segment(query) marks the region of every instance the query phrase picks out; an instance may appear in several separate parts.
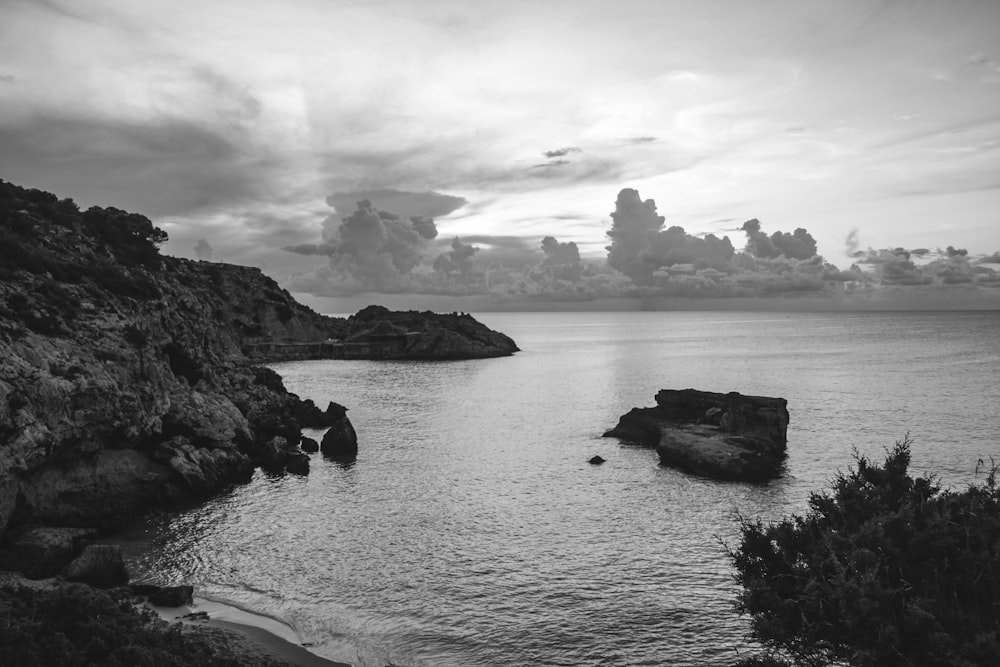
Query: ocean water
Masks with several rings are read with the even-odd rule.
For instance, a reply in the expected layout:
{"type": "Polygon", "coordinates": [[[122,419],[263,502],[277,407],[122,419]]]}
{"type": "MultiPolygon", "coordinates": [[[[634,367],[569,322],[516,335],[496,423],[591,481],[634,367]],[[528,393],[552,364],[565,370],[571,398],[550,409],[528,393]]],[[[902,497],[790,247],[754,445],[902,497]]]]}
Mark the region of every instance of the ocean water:
{"type": "Polygon", "coordinates": [[[196,584],[199,594],[265,613],[290,623],[320,655],[366,666],[647,665],[727,665],[748,649],[746,621],[733,612],[734,587],[723,544],[734,542],[737,514],[774,518],[804,510],[808,494],[851,466],[853,449],[875,458],[909,432],[915,473],[935,472],[945,485],[961,486],[975,480],[978,460],[1000,459],[1000,312],[819,314],[634,312],[477,314],[479,320],[512,336],[524,350],[511,358],[447,363],[322,361],[274,364],[288,388],[323,405],[330,399],[345,404],[359,434],[360,454],[351,466],[313,456],[310,476],[256,474],[252,481],[187,512],[148,520],[143,543],[128,552],[134,576],[196,584]],[[685,387],[786,397],[789,403],[788,460],[784,476],[766,485],[715,482],[659,466],[655,451],[599,437],[630,407],[652,405],[657,389],[685,387]],[[586,463],[596,453],[608,460],[602,467],[586,463]]]}

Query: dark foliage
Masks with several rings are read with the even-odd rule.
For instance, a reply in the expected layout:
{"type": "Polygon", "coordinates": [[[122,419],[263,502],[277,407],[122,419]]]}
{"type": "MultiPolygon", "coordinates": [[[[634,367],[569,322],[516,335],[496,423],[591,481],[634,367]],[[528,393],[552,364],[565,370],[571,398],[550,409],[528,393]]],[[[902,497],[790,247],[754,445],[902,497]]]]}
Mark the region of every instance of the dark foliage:
{"type": "Polygon", "coordinates": [[[59,200],[48,192],[25,189],[0,180],[0,280],[15,280],[19,270],[46,280],[69,284],[87,286],[116,295],[143,300],[160,298],[160,292],[144,270],[159,268],[161,260],[158,246],[167,240],[167,235],[143,216],[111,208],[93,207],[81,214],[77,205],[70,199],[59,200]]]}
{"type": "Polygon", "coordinates": [[[803,665],[823,665],[841,661],[858,667],[908,665],[957,667],[1000,664],[1000,491],[995,482],[995,469],[984,480],[961,491],[942,491],[932,478],[913,478],[906,474],[910,460],[909,440],[902,441],[889,451],[882,466],[857,455],[857,469],[832,481],[832,493],[812,494],[806,516],[793,516],[773,525],[742,519],[740,546],[729,554],[743,589],[738,598],[738,610],[751,616],[752,638],[803,665]]]}
{"type": "Polygon", "coordinates": [[[135,607],[125,591],[106,592],[80,584],[66,584],[52,590],[38,590],[12,585],[0,589],[0,661],[7,666],[58,666],[65,665],[138,666],[239,665],[237,660],[221,654],[218,649],[208,642],[181,632],[179,626],[161,623],[152,611],[135,607]]]}

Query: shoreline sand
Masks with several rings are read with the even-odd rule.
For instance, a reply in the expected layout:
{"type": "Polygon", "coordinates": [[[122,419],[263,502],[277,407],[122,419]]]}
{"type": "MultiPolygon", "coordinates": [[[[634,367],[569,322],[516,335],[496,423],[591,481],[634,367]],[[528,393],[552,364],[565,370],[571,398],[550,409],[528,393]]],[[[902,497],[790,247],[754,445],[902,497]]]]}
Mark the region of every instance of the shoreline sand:
{"type": "Polygon", "coordinates": [[[191,604],[178,607],[164,607],[146,604],[167,622],[180,622],[189,627],[217,628],[229,631],[239,636],[241,646],[234,646],[234,650],[245,650],[248,656],[258,656],[263,653],[301,667],[352,667],[349,663],[339,662],[322,656],[301,645],[301,640],[294,628],[283,622],[268,616],[254,613],[222,602],[195,597],[191,604]],[[208,614],[208,620],[186,619],[182,616],[202,611],[208,614]]]}

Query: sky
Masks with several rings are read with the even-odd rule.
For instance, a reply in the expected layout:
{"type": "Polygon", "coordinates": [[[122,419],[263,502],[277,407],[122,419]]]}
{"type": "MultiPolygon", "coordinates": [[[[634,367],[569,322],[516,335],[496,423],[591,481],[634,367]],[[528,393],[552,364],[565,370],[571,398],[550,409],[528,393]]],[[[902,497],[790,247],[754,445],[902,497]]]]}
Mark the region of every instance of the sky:
{"type": "Polygon", "coordinates": [[[1000,12],[997,0],[685,0],[421,0],[148,1],[144,0],[0,0],[0,178],[90,204],[143,212],[169,234],[168,254],[258,266],[313,306],[381,300],[447,305],[459,295],[499,307],[606,303],[622,298],[667,304],[690,299],[884,305],[1000,307],[1000,12]]]}

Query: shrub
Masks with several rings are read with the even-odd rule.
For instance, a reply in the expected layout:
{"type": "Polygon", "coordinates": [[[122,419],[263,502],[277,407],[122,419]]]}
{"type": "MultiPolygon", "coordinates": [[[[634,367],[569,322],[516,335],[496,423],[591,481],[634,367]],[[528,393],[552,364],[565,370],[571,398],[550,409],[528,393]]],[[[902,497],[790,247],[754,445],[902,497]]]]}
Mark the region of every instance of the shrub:
{"type": "Polygon", "coordinates": [[[769,525],[741,518],[741,543],[729,553],[741,590],[737,610],[751,616],[751,635],[755,640],[805,666],[844,662],[860,667],[905,665],[950,666],[1000,665],[1000,491],[995,482],[995,471],[963,491],[942,491],[932,478],[911,478],[907,473],[910,457],[910,440],[905,439],[888,452],[881,466],[856,455],[857,470],[835,477],[831,494],[811,494],[808,513],[769,525]]]}
{"type": "Polygon", "coordinates": [[[177,626],[161,622],[151,610],[137,608],[123,589],[107,592],[79,584],[67,584],[48,590],[38,590],[7,584],[0,588],[0,653],[4,665],[122,665],[237,665],[236,660],[205,640],[181,632],[177,626]]]}

